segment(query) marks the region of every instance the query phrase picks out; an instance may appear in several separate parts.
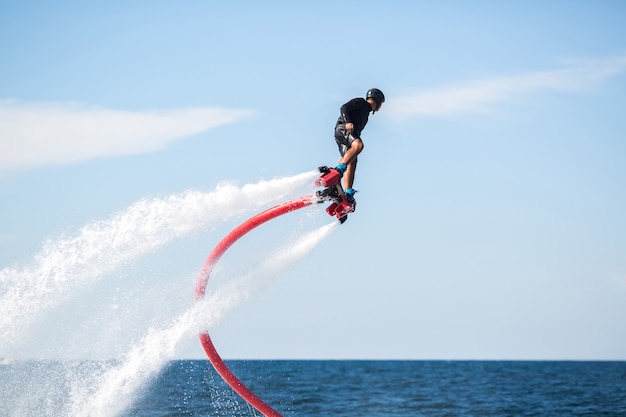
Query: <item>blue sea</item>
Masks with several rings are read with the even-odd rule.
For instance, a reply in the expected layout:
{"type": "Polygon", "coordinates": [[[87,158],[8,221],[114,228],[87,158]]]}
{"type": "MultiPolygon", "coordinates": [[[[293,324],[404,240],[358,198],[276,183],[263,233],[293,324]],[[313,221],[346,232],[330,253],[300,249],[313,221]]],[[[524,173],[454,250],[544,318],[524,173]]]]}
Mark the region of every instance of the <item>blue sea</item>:
{"type": "MultiPolygon", "coordinates": [[[[284,416],[313,417],[335,416],[352,417],[414,416],[516,416],[626,416],[626,362],[594,361],[407,361],[338,360],[237,360],[227,362],[232,371],[257,395],[284,416]]],[[[136,394],[130,406],[120,413],[112,414],[127,417],[222,416],[261,416],[226,385],[207,360],[182,360],[169,362],[155,377],[148,380],[136,394]]],[[[67,417],[69,391],[66,378],[74,372],[61,362],[29,361],[0,365],[0,417],[41,416],[67,417]]],[[[112,415],[110,410],[96,410],[95,415],[112,415]]],[[[80,367],[84,370],[98,365],[81,363],[80,367]]]]}
{"type": "MultiPolygon", "coordinates": [[[[355,361],[344,360],[329,361],[276,360],[272,361],[229,361],[228,366],[251,390],[284,416],[313,417],[337,416],[350,417],[418,416],[442,417],[447,416],[616,416],[626,416],[626,362],[530,361],[355,361]]],[[[129,417],[202,416],[246,416],[259,415],[226,386],[207,361],[177,361],[171,363],[145,391],[143,397],[121,415],[129,417]]]]}

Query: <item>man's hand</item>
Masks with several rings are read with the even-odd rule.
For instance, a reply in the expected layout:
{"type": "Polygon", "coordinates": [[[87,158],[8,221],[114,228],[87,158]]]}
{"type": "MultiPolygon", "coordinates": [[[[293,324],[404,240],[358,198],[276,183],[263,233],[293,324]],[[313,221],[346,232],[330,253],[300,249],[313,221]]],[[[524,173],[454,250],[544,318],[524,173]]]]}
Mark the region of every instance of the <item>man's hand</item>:
{"type": "Polygon", "coordinates": [[[350,123],[346,123],[345,128],[346,132],[350,133],[354,130],[354,126],[353,123],[349,122],[350,123]]]}

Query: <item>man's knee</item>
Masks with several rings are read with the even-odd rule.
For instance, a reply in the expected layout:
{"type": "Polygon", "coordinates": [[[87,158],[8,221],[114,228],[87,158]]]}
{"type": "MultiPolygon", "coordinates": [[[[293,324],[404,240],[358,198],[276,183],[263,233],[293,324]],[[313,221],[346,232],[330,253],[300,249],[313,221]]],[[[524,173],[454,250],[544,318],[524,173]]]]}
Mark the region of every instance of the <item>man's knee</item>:
{"type": "Polygon", "coordinates": [[[352,148],[353,148],[357,154],[361,152],[364,148],[364,146],[363,142],[359,139],[356,139],[352,142],[351,147],[352,148]]]}

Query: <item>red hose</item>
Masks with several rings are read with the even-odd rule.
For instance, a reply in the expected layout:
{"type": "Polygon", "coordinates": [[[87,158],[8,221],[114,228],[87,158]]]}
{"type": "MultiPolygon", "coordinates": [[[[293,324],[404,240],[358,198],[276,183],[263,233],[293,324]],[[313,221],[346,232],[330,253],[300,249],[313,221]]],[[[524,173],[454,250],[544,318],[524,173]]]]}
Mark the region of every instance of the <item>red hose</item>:
{"type": "MultiPolygon", "coordinates": [[[[313,204],[311,196],[305,196],[276,205],[252,217],[231,231],[214,249],[207,259],[198,279],[195,290],[195,301],[202,299],[205,295],[207,283],[214,267],[224,253],[239,239],[251,230],[264,223],[279,216],[313,204]]],[[[270,417],[282,417],[279,413],[273,409],[253,393],[231,372],[217,352],[207,331],[199,335],[201,343],[210,361],[216,370],[232,389],[252,406],[264,415],[270,417]]]]}

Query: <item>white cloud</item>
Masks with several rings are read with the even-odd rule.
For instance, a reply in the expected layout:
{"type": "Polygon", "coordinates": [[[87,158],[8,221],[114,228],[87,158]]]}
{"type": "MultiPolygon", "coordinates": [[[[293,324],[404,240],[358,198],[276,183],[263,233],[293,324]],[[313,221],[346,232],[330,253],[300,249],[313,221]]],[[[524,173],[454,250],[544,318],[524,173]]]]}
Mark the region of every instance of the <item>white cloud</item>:
{"type": "Polygon", "coordinates": [[[11,100],[0,100],[0,170],[6,170],[48,165],[68,164],[98,157],[106,157],[145,153],[162,149],[172,142],[207,130],[222,125],[240,120],[252,114],[250,110],[210,108],[195,108],[166,111],[132,112],[96,108],[68,103],[21,103],[11,100]]]}
{"type": "Polygon", "coordinates": [[[450,116],[458,114],[487,111],[493,104],[514,99],[521,95],[543,90],[564,91],[578,92],[588,90],[608,78],[626,70],[626,56],[612,59],[593,61],[583,61],[573,62],[569,67],[561,69],[536,72],[514,76],[478,80],[464,85],[450,86],[419,91],[409,95],[388,100],[387,110],[391,114],[400,117],[423,116],[450,116]]]}

